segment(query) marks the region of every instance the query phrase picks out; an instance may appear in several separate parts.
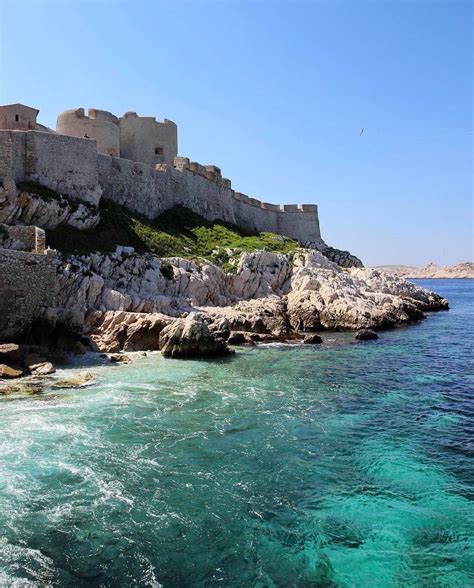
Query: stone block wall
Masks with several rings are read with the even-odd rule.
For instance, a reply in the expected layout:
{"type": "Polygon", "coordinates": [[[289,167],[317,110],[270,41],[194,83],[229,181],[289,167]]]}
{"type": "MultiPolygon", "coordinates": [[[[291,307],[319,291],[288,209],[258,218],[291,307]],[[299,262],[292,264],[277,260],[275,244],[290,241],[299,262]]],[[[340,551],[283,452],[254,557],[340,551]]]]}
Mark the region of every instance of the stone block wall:
{"type": "Polygon", "coordinates": [[[45,243],[45,231],[39,227],[23,225],[10,225],[0,224],[0,248],[11,249],[41,254],[45,253],[46,246],[45,243]]]}
{"type": "Polygon", "coordinates": [[[71,198],[97,205],[102,195],[106,198],[152,218],[177,205],[185,206],[210,220],[220,219],[237,224],[252,230],[279,233],[298,240],[317,241],[321,239],[317,205],[275,205],[251,198],[232,189],[230,180],[222,177],[220,168],[213,165],[203,166],[186,158],[176,157],[171,165],[162,162],[154,166],[127,159],[98,154],[94,140],[34,131],[0,131],[0,182],[4,184],[8,180],[37,182],[71,198]]]}
{"type": "Polygon", "coordinates": [[[46,307],[54,306],[56,276],[55,251],[49,250],[46,254],[0,249],[0,341],[8,341],[21,335],[46,307]]]}
{"type": "Polygon", "coordinates": [[[4,184],[6,179],[10,178],[17,182],[28,181],[36,182],[67,196],[72,199],[87,202],[94,205],[98,204],[102,192],[98,183],[98,172],[97,153],[95,141],[91,139],[85,139],[37,131],[0,131],[0,181],[4,184]]]}

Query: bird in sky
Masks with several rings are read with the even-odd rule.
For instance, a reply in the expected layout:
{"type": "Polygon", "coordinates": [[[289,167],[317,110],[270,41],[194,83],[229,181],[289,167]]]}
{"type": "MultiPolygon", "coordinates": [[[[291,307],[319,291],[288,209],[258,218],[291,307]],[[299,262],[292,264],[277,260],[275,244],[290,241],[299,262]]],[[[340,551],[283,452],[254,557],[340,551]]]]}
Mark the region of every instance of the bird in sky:
{"type": "Polygon", "coordinates": [[[364,128],[362,128],[360,132],[360,135],[361,137],[364,132],[364,128]]]}

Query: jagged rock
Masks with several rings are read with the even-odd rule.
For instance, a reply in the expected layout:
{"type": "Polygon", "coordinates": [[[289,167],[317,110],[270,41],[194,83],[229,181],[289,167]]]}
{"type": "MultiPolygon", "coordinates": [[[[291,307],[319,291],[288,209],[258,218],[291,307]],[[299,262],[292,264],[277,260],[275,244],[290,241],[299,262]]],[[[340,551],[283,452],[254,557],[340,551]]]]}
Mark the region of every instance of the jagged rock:
{"type": "Polygon", "coordinates": [[[56,372],[54,365],[50,362],[44,362],[31,365],[29,367],[30,372],[35,375],[38,376],[48,375],[56,372]]]}
{"type": "Polygon", "coordinates": [[[208,325],[211,333],[217,337],[226,340],[230,337],[231,333],[231,326],[229,320],[225,317],[221,318],[216,321],[212,322],[208,325]]]}
{"type": "Polygon", "coordinates": [[[5,343],[0,345],[0,360],[6,360],[19,361],[22,355],[22,349],[20,345],[13,343],[5,343]]]}
{"type": "Polygon", "coordinates": [[[219,321],[223,319],[227,320],[231,331],[251,333],[270,334],[275,338],[284,336],[290,333],[290,329],[288,321],[286,301],[285,297],[272,296],[264,299],[242,301],[232,306],[222,307],[201,307],[200,310],[210,317],[211,321],[219,321]]]}
{"type": "Polygon", "coordinates": [[[229,345],[243,345],[247,340],[246,336],[241,332],[234,332],[232,331],[227,341],[229,345]]]}
{"type": "Polygon", "coordinates": [[[151,314],[119,312],[110,311],[105,313],[97,312],[89,313],[86,322],[86,331],[90,336],[91,341],[97,350],[104,352],[131,351],[159,350],[159,336],[164,327],[171,323],[173,319],[167,316],[156,313],[151,314]]]}
{"type": "Polygon", "coordinates": [[[156,349],[156,335],[161,327],[150,327],[146,344],[133,341],[131,334],[136,328],[138,340],[143,338],[146,330],[143,326],[130,327],[128,315],[155,316],[179,317],[196,310],[202,313],[209,325],[209,330],[225,339],[231,331],[258,333],[283,338],[299,331],[378,329],[397,325],[408,324],[423,318],[426,311],[446,309],[449,305],[445,299],[414,284],[376,270],[359,268],[342,268],[314,249],[286,255],[259,251],[241,254],[235,274],[227,274],[212,264],[199,265],[195,262],[178,258],[158,259],[151,255],[140,255],[118,248],[116,253],[71,257],[59,267],[57,302],[67,320],[82,321],[94,311],[118,313],[114,325],[96,328],[97,349],[112,352],[122,350],[156,349]],[[165,279],[159,267],[165,262],[172,267],[173,278],[165,279]]]}
{"type": "Polygon", "coordinates": [[[233,352],[224,341],[212,335],[204,321],[196,313],[192,313],[183,319],[178,319],[164,328],[160,334],[160,349],[163,356],[176,358],[179,357],[193,357],[227,355],[233,352]]]}
{"type": "Polygon", "coordinates": [[[357,332],[356,337],[357,340],[361,340],[365,341],[378,339],[379,338],[378,334],[374,331],[370,329],[361,329],[361,330],[357,332]]]}
{"type": "Polygon", "coordinates": [[[31,191],[0,190],[2,201],[0,209],[0,223],[34,225],[44,228],[53,229],[61,225],[68,225],[81,230],[86,230],[94,228],[100,220],[99,208],[86,203],[79,203],[63,198],[59,195],[55,198],[44,198],[32,188],[31,191]]]}
{"type": "Polygon", "coordinates": [[[24,373],[23,369],[19,366],[13,364],[9,364],[1,363],[0,366],[0,378],[7,379],[12,379],[21,377],[24,373]]]}
{"type": "Polygon", "coordinates": [[[306,335],[303,341],[304,344],[320,344],[323,342],[321,337],[319,335],[315,334],[308,334],[310,335],[306,335]]]}

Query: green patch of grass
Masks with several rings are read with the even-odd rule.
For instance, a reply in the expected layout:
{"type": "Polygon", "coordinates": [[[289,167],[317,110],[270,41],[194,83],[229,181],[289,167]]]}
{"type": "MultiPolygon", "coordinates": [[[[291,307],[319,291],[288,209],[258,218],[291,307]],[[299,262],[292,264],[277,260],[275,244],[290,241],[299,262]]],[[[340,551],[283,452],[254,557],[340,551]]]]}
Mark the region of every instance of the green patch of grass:
{"type": "MultiPolygon", "coordinates": [[[[53,230],[47,230],[47,242],[51,247],[67,253],[113,252],[117,245],[134,247],[138,253],[150,252],[162,257],[204,258],[217,264],[229,271],[233,269],[232,258],[241,253],[261,249],[269,251],[286,253],[295,251],[298,247],[296,241],[271,233],[263,233],[259,234],[223,221],[209,221],[185,207],[176,207],[165,212],[155,219],[151,220],[120,205],[104,201],[100,206],[101,220],[97,227],[88,231],[81,231],[65,225],[53,230]],[[225,249],[233,250],[230,254],[225,249]]],[[[168,270],[164,268],[164,275],[169,274],[168,270]]]]}

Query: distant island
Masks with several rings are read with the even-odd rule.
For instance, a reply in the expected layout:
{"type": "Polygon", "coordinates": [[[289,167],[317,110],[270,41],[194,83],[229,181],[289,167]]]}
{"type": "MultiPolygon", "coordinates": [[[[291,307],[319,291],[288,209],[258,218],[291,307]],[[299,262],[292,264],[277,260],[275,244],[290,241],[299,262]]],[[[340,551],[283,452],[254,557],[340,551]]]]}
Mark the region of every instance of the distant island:
{"type": "Polygon", "coordinates": [[[465,262],[459,264],[440,266],[434,263],[431,263],[424,267],[420,268],[412,266],[398,265],[377,266],[374,268],[385,272],[397,275],[399,277],[417,279],[443,279],[447,278],[454,279],[474,279],[474,262],[465,262]]]}

